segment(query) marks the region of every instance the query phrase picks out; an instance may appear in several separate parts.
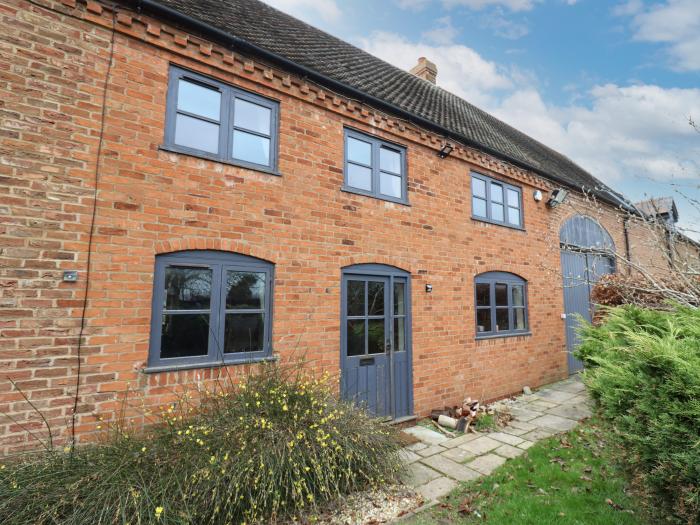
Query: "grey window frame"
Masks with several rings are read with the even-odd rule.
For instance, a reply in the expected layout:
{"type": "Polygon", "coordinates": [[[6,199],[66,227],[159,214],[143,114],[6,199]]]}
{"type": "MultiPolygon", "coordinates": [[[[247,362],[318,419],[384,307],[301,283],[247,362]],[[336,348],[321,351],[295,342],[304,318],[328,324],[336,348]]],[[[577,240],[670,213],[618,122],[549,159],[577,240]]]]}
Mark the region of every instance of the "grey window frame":
{"type": "MultiPolygon", "coordinates": [[[[279,143],[279,102],[174,65],[170,65],[167,94],[164,142],[160,149],[190,155],[224,163],[278,175],[279,143]],[[216,154],[175,143],[175,133],[176,117],[178,113],[189,114],[177,109],[179,79],[186,80],[221,93],[221,107],[220,111],[218,153],[216,154]],[[270,139],[270,164],[260,164],[234,158],[232,150],[233,146],[235,99],[237,98],[270,109],[270,137],[255,131],[244,129],[246,133],[270,139]]],[[[196,115],[197,120],[210,121],[205,117],[196,115]]]]}
{"type": "Polygon", "coordinates": [[[150,339],[147,372],[154,372],[185,368],[196,368],[230,364],[247,363],[272,359],[272,321],[274,277],[274,265],[266,261],[237,253],[208,250],[188,250],[156,256],[153,289],[150,339]],[[160,354],[165,293],[165,269],[174,266],[211,268],[213,272],[210,301],[210,326],[207,355],[169,358],[161,358],[160,354]],[[217,348],[217,342],[224,342],[225,319],[226,313],[236,313],[237,311],[226,309],[225,296],[224,275],[226,271],[235,271],[261,273],[266,274],[264,311],[245,310],[249,313],[264,313],[264,329],[263,350],[254,352],[224,353],[217,348]]]}
{"type": "Polygon", "coordinates": [[[519,335],[530,335],[528,291],[528,284],[526,280],[514,274],[507,272],[485,272],[474,277],[474,312],[476,339],[486,339],[519,335]],[[503,284],[507,285],[508,310],[509,326],[514,327],[514,313],[515,309],[524,309],[524,314],[525,328],[519,330],[513,329],[507,330],[495,331],[497,305],[496,307],[495,292],[496,284],[503,284]],[[478,311],[484,309],[489,309],[491,318],[491,330],[482,332],[478,332],[478,311]],[[477,284],[489,284],[489,306],[479,306],[477,300],[477,284]],[[523,307],[513,306],[512,294],[512,290],[513,286],[523,286],[523,307]]]}
{"type": "Polygon", "coordinates": [[[407,163],[406,156],[406,147],[350,128],[344,128],[344,161],[343,165],[344,177],[342,190],[387,201],[408,205],[407,163]],[[402,195],[400,199],[392,196],[383,194],[379,191],[380,185],[380,178],[382,170],[380,168],[380,151],[382,147],[392,150],[400,154],[401,160],[401,179],[402,195]],[[372,189],[370,191],[350,186],[348,182],[348,163],[354,164],[371,169],[372,189]],[[371,165],[367,165],[355,162],[350,162],[348,158],[348,139],[351,138],[371,144],[371,165]]]}
{"type": "Polygon", "coordinates": [[[522,188],[476,172],[471,172],[470,185],[472,219],[521,230],[525,229],[523,206],[523,197],[522,188]],[[491,196],[491,183],[502,186],[503,192],[503,199],[504,217],[503,221],[493,219],[491,207],[493,203],[491,196]],[[507,202],[507,190],[510,189],[518,193],[519,211],[519,216],[520,224],[515,224],[508,221],[508,208],[510,207],[507,202]],[[486,191],[486,197],[484,198],[475,196],[473,191],[474,179],[480,180],[485,183],[486,191]],[[475,214],[474,199],[485,200],[487,217],[485,217],[475,214]]]}

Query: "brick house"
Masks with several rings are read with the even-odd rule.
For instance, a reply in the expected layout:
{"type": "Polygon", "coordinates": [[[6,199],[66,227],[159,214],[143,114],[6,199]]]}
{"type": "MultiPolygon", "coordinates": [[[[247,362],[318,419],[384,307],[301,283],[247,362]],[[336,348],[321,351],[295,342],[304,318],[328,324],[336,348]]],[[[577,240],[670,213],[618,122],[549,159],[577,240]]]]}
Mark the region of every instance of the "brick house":
{"type": "Polygon", "coordinates": [[[0,452],[5,454],[36,447],[26,428],[41,433],[43,427],[23,395],[45,414],[62,441],[68,439],[75,406],[75,435],[88,440],[97,430],[99,417],[111,417],[128,389],[150,407],[168,402],[175,387],[240,372],[260,361],[303,357],[314,370],[342,371],[341,394],[365,401],[376,414],[401,420],[469,396],[493,399],[564,377],[579,366],[568,351],[575,343],[571,312],[587,312],[589,281],[572,296],[561,268],[575,268],[576,276],[615,271],[614,262],[604,251],[625,249],[628,257],[639,258],[623,217],[624,200],[572,161],[435,85],[436,68],[425,59],[407,73],[255,0],[147,0],[110,3],[93,0],[0,0],[0,363],[10,381],[0,380],[0,411],[13,417],[0,419],[0,452]]]}

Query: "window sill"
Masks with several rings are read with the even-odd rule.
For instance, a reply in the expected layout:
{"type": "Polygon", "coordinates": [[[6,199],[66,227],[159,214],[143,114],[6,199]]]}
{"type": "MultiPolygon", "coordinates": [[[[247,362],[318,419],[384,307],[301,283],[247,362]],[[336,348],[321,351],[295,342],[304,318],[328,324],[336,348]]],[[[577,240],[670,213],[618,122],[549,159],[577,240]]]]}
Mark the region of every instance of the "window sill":
{"type": "Polygon", "coordinates": [[[527,331],[525,332],[518,332],[508,333],[500,334],[502,333],[495,334],[481,335],[477,335],[475,339],[478,341],[481,340],[485,340],[502,338],[521,337],[531,336],[533,335],[531,331],[527,331]]]}
{"type": "Polygon", "coordinates": [[[192,363],[176,365],[152,366],[147,367],[141,370],[142,373],[147,374],[152,374],[166,372],[171,372],[184,370],[216,368],[229,366],[233,366],[269,362],[275,362],[279,360],[279,356],[268,356],[264,357],[256,357],[245,360],[239,360],[222,362],[200,363],[192,363]]]}
{"type": "Polygon", "coordinates": [[[157,150],[179,154],[210,161],[251,170],[277,176],[281,176],[281,173],[276,169],[271,169],[258,165],[249,163],[223,159],[219,157],[201,152],[196,152],[185,148],[181,148],[177,146],[165,145],[160,145],[157,150]]]}
{"type": "Polygon", "coordinates": [[[345,192],[364,196],[380,200],[394,203],[410,207],[412,205],[406,200],[402,199],[398,199],[387,196],[379,195],[359,189],[358,189],[345,185],[341,186],[341,191],[345,192]]]}
{"type": "Polygon", "coordinates": [[[496,221],[486,218],[476,216],[472,216],[471,219],[477,222],[482,222],[515,230],[524,232],[526,231],[524,227],[511,225],[510,224],[496,221]]]}

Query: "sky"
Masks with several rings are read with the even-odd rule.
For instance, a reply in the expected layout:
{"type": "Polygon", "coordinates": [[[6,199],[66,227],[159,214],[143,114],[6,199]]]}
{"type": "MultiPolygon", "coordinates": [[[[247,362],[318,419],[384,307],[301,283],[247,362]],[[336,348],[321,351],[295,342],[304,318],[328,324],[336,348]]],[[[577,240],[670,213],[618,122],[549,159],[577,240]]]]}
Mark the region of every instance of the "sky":
{"type": "Polygon", "coordinates": [[[700,240],[700,124],[697,131],[689,123],[690,118],[700,123],[700,0],[321,0],[264,0],[269,4],[349,42],[407,71],[424,55],[438,66],[437,84],[573,159],[576,163],[635,202],[653,196],[674,196],[680,213],[679,227],[700,240]]]}

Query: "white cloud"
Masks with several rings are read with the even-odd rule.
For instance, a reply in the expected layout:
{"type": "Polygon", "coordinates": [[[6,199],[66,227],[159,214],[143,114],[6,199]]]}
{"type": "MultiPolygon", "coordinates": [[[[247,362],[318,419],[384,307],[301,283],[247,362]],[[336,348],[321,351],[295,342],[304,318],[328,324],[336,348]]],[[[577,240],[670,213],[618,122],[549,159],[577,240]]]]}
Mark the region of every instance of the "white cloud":
{"type": "Polygon", "coordinates": [[[690,115],[700,118],[700,89],[662,87],[644,84],[621,86],[615,84],[597,85],[568,105],[557,106],[545,103],[538,90],[536,76],[512,66],[503,66],[484,58],[471,48],[459,44],[435,45],[425,42],[412,42],[395,33],[377,32],[359,42],[365,50],[407,71],[423,56],[436,63],[438,70],[438,85],[462,97],[555,149],[569,156],[602,180],[613,183],[626,176],[637,175],[659,179],[700,175],[700,138],[686,122],[690,115]]]}
{"type": "MultiPolygon", "coordinates": [[[[435,4],[436,9],[439,5],[446,10],[459,7],[464,7],[473,11],[479,11],[479,22],[480,26],[492,32],[497,36],[513,40],[523,37],[529,33],[529,29],[526,24],[510,19],[511,12],[530,11],[539,0],[394,0],[395,4],[404,9],[419,12],[431,4],[435,4]]],[[[452,42],[459,32],[453,27],[450,16],[437,19],[438,25],[434,28],[423,33],[422,37],[429,42],[442,45],[452,42]]]]}
{"type": "Polygon", "coordinates": [[[670,89],[652,85],[619,86],[610,84],[595,87],[587,93],[588,104],[579,103],[561,107],[546,104],[535,90],[516,90],[490,110],[498,117],[567,156],[598,178],[615,188],[622,188],[640,201],[646,192],[651,195],[670,195],[676,198],[681,214],[681,226],[699,228],[700,224],[699,210],[690,205],[688,199],[678,194],[674,185],[680,181],[688,181],[697,190],[700,186],[700,137],[687,123],[688,115],[700,114],[700,89],[670,89]]]}
{"type": "Polygon", "coordinates": [[[263,0],[268,4],[286,13],[301,19],[309,23],[315,22],[319,18],[325,22],[336,22],[341,18],[342,12],[335,0],[263,0]]]}
{"type": "MultiPolygon", "coordinates": [[[[494,7],[500,7],[515,12],[532,10],[536,4],[540,3],[544,0],[394,0],[396,5],[403,9],[415,11],[420,11],[424,9],[432,3],[440,4],[447,9],[457,7],[465,7],[472,10],[479,11],[494,7]]],[[[569,3],[579,1],[577,0],[565,0],[569,3]]]]}
{"type": "Polygon", "coordinates": [[[474,10],[481,10],[490,7],[496,6],[506,8],[514,12],[521,11],[529,11],[542,0],[443,0],[445,7],[464,6],[474,10]]]}
{"type": "Polygon", "coordinates": [[[423,9],[428,6],[431,2],[431,0],[396,0],[396,4],[402,9],[410,10],[415,11],[419,11],[423,9]]]}
{"type": "Polygon", "coordinates": [[[502,70],[495,63],[485,60],[476,52],[466,46],[457,44],[439,45],[432,45],[428,43],[413,43],[398,34],[384,32],[375,32],[367,38],[359,39],[360,46],[376,56],[405,70],[409,70],[416,64],[419,57],[424,56],[435,63],[438,69],[438,85],[478,105],[487,106],[495,102],[498,92],[513,88],[511,76],[507,71],[502,70]]]}
{"type": "Polygon", "coordinates": [[[573,98],[574,102],[564,105],[547,104],[538,90],[536,76],[512,66],[507,67],[485,59],[472,49],[462,45],[434,45],[424,42],[412,42],[396,34],[383,32],[374,34],[360,42],[364,49],[405,70],[410,69],[422,55],[438,65],[438,85],[464,98],[570,158],[598,178],[614,187],[636,181],[640,188],[656,184],[655,191],[673,193],[669,182],[683,180],[700,186],[700,136],[688,124],[688,117],[700,118],[700,89],[668,88],[645,84],[622,86],[614,84],[599,85],[573,98]]]}
{"type": "Polygon", "coordinates": [[[588,93],[589,105],[547,106],[536,91],[515,91],[492,110],[497,116],[555,149],[567,155],[600,179],[613,185],[631,177],[649,178],[661,181],[677,178],[700,178],[700,140],[687,123],[688,115],[700,113],[700,89],[667,89],[652,85],[620,86],[610,84],[595,87],[588,93]]]}
{"type": "Polygon", "coordinates": [[[670,66],[674,69],[682,71],[700,71],[700,0],[668,0],[663,3],[646,7],[636,0],[631,0],[615,9],[614,13],[623,16],[632,16],[631,24],[635,31],[634,39],[638,41],[666,44],[669,57],[670,66]]]}
{"type": "Polygon", "coordinates": [[[636,14],[642,11],[644,7],[642,0],[628,0],[618,5],[613,8],[613,14],[617,16],[631,16],[636,14]]]}
{"type": "Polygon", "coordinates": [[[431,29],[423,33],[422,32],[422,37],[429,42],[438,45],[448,45],[453,43],[455,38],[460,32],[452,25],[452,20],[448,15],[437,20],[436,21],[436,25],[431,29]]]}
{"type": "Polygon", "coordinates": [[[498,9],[493,12],[483,16],[481,22],[482,26],[492,31],[497,36],[512,40],[516,40],[523,37],[529,33],[529,29],[527,25],[522,23],[516,22],[504,16],[501,9],[498,9]]]}

